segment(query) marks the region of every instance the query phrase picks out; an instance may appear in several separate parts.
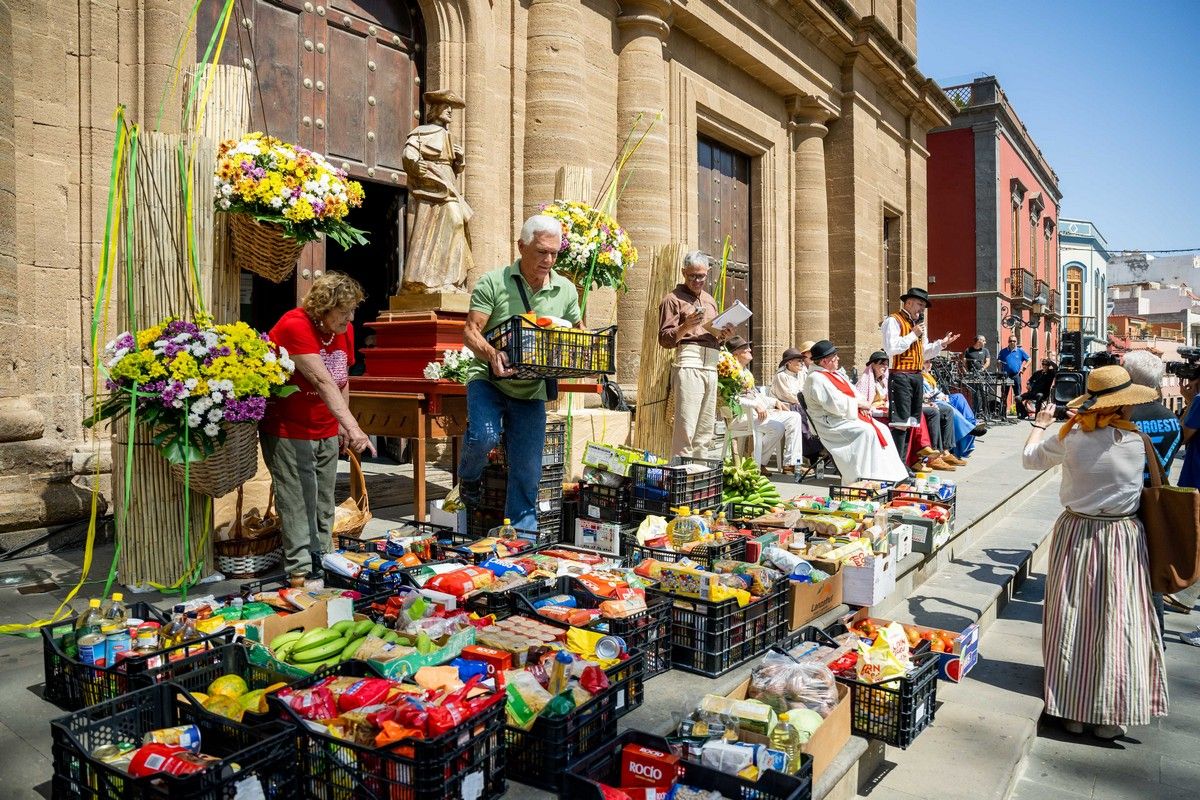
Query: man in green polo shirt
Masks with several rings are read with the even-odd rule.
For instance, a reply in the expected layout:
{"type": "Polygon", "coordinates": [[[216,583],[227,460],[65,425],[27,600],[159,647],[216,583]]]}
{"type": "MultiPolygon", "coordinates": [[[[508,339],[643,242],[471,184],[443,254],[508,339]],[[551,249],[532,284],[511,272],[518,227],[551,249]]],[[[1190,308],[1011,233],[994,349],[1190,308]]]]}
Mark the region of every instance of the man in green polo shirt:
{"type": "Polygon", "coordinates": [[[555,218],[537,214],[525,221],[517,245],[520,257],[514,264],[490,271],[481,277],[473,289],[464,335],[465,344],[476,356],[467,373],[468,422],[459,465],[460,493],[468,507],[476,507],[481,499],[481,479],[490,452],[498,445],[502,430],[506,435],[506,455],[509,467],[505,514],[518,529],[537,530],[537,497],[544,449],[546,385],[544,380],[514,380],[505,354],[489,345],[485,334],[500,323],[530,311],[541,317],[556,317],[576,326],[581,319],[575,285],[552,269],[562,245],[562,227],[555,218]]]}

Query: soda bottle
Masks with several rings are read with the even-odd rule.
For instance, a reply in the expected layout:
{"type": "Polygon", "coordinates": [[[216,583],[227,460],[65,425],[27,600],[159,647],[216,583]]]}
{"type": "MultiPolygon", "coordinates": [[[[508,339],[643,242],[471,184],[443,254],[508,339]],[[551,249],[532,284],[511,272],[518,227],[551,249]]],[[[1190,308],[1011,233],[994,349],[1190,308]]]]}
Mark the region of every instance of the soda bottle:
{"type": "Polygon", "coordinates": [[[104,609],[103,616],[104,623],[111,624],[118,624],[124,626],[129,617],[127,608],[123,602],[123,594],[115,591],[112,595],[111,603],[104,609]]]}
{"type": "Polygon", "coordinates": [[[89,608],[82,614],[78,618],[75,625],[75,641],[86,635],[100,632],[103,622],[103,616],[101,608],[101,600],[93,598],[89,602],[89,608]]]}
{"type": "Polygon", "coordinates": [[[518,538],[517,530],[511,523],[510,518],[504,518],[501,525],[493,528],[489,532],[490,536],[500,539],[514,539],[518,538]]]}

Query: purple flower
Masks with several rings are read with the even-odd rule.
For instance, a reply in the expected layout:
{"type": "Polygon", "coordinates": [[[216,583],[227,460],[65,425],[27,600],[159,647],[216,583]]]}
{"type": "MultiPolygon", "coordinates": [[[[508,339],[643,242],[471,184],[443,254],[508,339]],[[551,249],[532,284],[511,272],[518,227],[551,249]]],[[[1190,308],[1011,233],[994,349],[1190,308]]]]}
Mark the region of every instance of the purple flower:
{"type": "Polygon", "coordinates": [[[124,348],[130,350],[136,349],[136,338],[129,332],[125,332],[115,340],[115,348],[118,349],[124,348]]]}
{"type": "Polygon", "coordinates": [[[224,420],[228,422],[256,422],[262,419],[266,410],[266,398],[260,397],[251,397],[243,400],[232,399],[225,402],[224,407],[224,420]]]}
{"type": "Polygon", "coordinates": [[[322,201],[316,201],[312,204],[315,214],[319,215],[323,213],[325,209],[325,203],[322,201]]]}

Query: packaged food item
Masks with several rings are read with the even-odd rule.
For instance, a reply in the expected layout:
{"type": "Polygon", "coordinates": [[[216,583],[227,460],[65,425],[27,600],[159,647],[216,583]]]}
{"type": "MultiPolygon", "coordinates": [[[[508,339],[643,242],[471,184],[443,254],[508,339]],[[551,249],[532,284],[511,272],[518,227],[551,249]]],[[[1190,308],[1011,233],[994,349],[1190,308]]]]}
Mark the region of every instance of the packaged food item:
{"type": "Polygon", "coordinates": [[[158,743],[149,743],[139,748],[131,755],[128,771],[132,777],[144,777],[160,773],[164,773],[176,776],[183,776],[200,772],[220,763],[221,759],[191,752],[181,747],[158,743]]]}
{"type": "Polygon", "coordinates": [[[201,742],[201,731],[196,725],[184,725],[148,731],[143,738],[143,744],[156,743],[176,746],[197,754],[200,750],[201,742]]]}
{"type": "Polygon", "coordinates": [[[466,566],[430,578],[425,587],[430,589],[460,598],[471,592],[481,589],[491,584],[495,579],[495,575],[489,570],[474,566],[466,566]]]}
{"type": "Polygon", "coordinates": [[[639,786],[670,787],[680,774],[679,757],[675,755],[632,743],[623,745],[621,754],[620,781],[622,786],[639,786]]]}

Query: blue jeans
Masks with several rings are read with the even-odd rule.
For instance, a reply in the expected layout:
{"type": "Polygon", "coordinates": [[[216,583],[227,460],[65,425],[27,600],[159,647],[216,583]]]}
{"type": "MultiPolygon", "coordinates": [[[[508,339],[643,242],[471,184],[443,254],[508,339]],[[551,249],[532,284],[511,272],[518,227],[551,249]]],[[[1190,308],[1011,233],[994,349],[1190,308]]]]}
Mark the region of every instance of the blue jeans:
{"type": "Polygon", "coordinates": [[[951,393],[948,404],[954,410],[954,429],[956,441],[952,453],[959,458],[966,458],[975,449],[975,437],[969,434],[977,425],[977,419],[965,397],[960,393],[951,393]]]}
{"type": "Polygon", "coordinates": [[[537,499],[545,439],[545,400],[523,400],[511,398],[487,379],[476,379],[467,384],[467,401],[468,421],[459,464],[459,481],[470,483],[479,481],[488,462],[488,455],[499,443],[502,430],[505,435],[508,476],[505,514],[518,529],[537,531],[537,499]]]}

